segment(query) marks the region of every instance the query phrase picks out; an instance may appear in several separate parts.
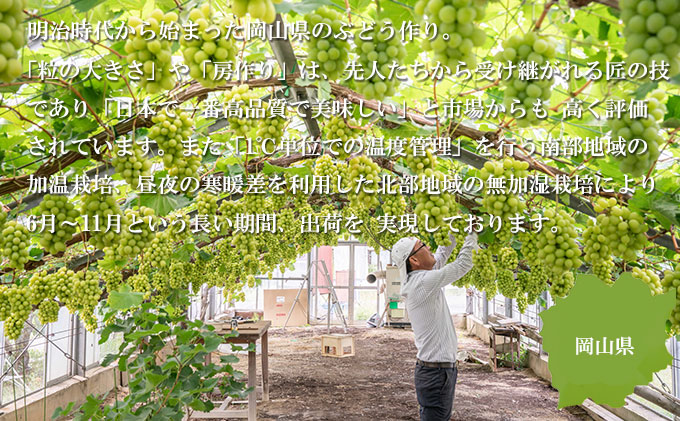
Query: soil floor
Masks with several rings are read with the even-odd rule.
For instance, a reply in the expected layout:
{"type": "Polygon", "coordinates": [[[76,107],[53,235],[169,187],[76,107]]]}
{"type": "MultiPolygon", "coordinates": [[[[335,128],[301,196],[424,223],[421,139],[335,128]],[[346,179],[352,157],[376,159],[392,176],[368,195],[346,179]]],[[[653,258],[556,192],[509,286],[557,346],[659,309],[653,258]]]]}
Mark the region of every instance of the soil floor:
{"type": "MultiPolygon", "coordinates": [[[[327,329],[320,327],[303,328],[271,329],[269,343],[270,401],[257,404],[258,420],[340,420],[344,421],[365,420],[418,420],[418,407],[413,380],[416,352],[412,331],[401,329],[350,328],[356,342],[356,356],[342,358],[325,357],[321,355],[320,337],[327,329]]],[[[516,421],[592,420],[579,406],[557,410],[558,392],[528,369],[517,371],[507,368],[501,368],[493,374],[488,367],[474,363],[460,363],[455,393],[453,420],[488,421],[516,421]]],[[[458,328],[459,350],[467,350],[483,360],[488,360],[488,347],[478,339],[458,328]]],[[[241,354],[241,361],[234,366],[243,373],[247,373],[247,358],[241,354]]],[[[334,332],[341,333],[342,329],[334,328],[334,332]]],[[[258,355],[258,374],[260,367],[260,359],[258,355]]]]}

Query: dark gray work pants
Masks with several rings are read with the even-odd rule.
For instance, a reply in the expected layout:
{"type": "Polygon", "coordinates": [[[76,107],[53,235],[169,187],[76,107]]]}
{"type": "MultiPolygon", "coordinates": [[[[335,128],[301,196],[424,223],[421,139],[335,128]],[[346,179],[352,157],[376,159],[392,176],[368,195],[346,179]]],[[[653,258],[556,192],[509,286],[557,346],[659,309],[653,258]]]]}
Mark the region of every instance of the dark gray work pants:
{"type": "Polygon", "coordinates": [[[415,374],[415,383],[417,398],[420,408],[420,421],[446,421],[450,420],[452,412],[455,389],[455,385],[457,378],[457,368],[442,368],[426,367],[416,363],[415,374]]]}

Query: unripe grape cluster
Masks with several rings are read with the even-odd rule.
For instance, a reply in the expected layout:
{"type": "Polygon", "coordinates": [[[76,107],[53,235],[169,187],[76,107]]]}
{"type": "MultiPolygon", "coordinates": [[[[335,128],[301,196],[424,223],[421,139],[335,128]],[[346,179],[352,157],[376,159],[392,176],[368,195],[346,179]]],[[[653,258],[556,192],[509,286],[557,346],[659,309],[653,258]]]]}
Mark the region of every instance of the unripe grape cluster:
{"type": "Polygon", "coordinates": [[[354,144],[354,148],[350,147],[353,145],[347,145],[348,140],[357,137],[359,130],[351,128],[350,125],[356,127],[356,122],[349,120],[349,126],[341,116],[332,116],[325,125],[326,133],[326,139],[331,142],[329,146],[334,157],[338,159],[344,160],[352,153],[352,149],[356,148],[358,142],[354,144]]]}
{"type": "Polygon", "coordinates": [[[38,318],[41,324],[53,323],[58,320],[59,310],[60,308],[59,303],[51,299],[40,302],[38,306],[38,318]]]}
{"type": "Polygon", "coordinates": [[[138,255],[144,251],[156,234],[152,228],[156,221],[154,209],[142,206],[138,209],[126,209],[125,213],[122,219],[122,226],[117,249],[119,255],[123,257],[133,257],[138,255]]]}
{"type": "Polygon", "coordinates": [[[453,69],[458,67],[459,62],[465,62],[468,68],[475,68],[477,63],[473,50],[476,47],[480,47],[486,42],[486,33],[475,24],[484,18],[487,0],[420,0],[415,4],[414,11],[418,15],[427,17],[427,21],[435,25],[438,29],[437,36],[433,39],[425,39],[423,43],[423,49],[427,51],[434,51],[434,60],[453,69]]]}
{"type": "Polygon", "coordinates": [[[235,15],[239,17],[243,17],[249,14],[252,19],[259,19],[266,23],[270,23],[274,22],[276,15],[274,4],[278,4],[282,2],[282,0],[234,0],[232,4],[232,9],[235,15]]]}
{"type": "Polygon", "coordinates": [[[672,291],[676,296],[676,304],[669,317],[674,333],[680,332],[680,264],[677,264],[674,269],[669,269],[664,272],[664,276],[661,282],[662,282],[663,291],[666,292],[672,291]]]}
{"type": "Polygon", "coordinates": [[[73,282],[75,278],[75,274],[72,270],[62,267],[50,275],[50,284],[54,288],[53,292],[53,296],[61,301],[61,302],[66,303],[70,301],[72,296],[78,292],[74,290],[73,282]]]}
{"type": "Polygon", "coordinates": [[[654,272],[654,270],[648,268],[644,268],[634,267],[632,270],[632,275],[636,278],[641,280],[646,283],[649,287],[652,295],[658,295],[663,293],[663,286],[660,279],[659,275],[654,272]]]}
{"type": "Polygon", "coordinates": [[[29,259],[28,247],[30,244],[30,235],[27,228],[15,221],[10,221],[5,223],[0,241],[3,256],[9,259],[9,267],[22,270],[29,259]]]}
{"type": "MultiPolygon", "coordinates": [[[[333,193],[338,193],[340,189],[346,189],[346,184],[344,178],[341,178],[341,170],[337,163],[328,154],[324,154],[315,160],[314,173],[315,176],[329,176],[330,190],[333,193]]],[[[344,165],[344,169],[348,166],[344,165]]]]}
{"type": "Polygon", "coordinates": [[[646,234],[648,227],[643,218],[639,213],[635,212],[624,206],[617,205],[616,199],[612,198],[608,199],[601,198],[596,202],[595,210],[605,212],[598,215],[594,226],[599,227],[599,233],[597,239],[599,242],[609,248],[612,254],[625,260],[632,261],[637,259],[637,251],[641,250],[648,241],[646,234]]]}
{"type": "Polygon", "coordinates": [[[399,39],[398,34],[392,25],[390,19],[383,19],[375,22],[372,28],[365,32],[361,29],[355,33],[354,40],[357,49],[358,63],[364,71],[364,80],[355,80],[359,92],[368,99],[382,100],[395,94],[398,81],[395,74],[390,78],[390,66],[395,62],[402,64],[406,56],[406,49],[399,39]],[[375,65],[380,74],[372,74],[372,70],[375,65]],[[379,76],[383,75],[384,80],[379,76]]]}
{"type": "MultiPolygon", "coordinates": [[[[503,80],[502,84],[505,88],[504,103],[505,108],[509,112],[515,100],[520,100],[514,107],[526,110],[526,115],[522,117],[517,116],[516,120],[519,127],[527,127],[541,121],[533,110],[535,104],[538,100],[542,104],[550,99],[552,79],[546,78],[539,78],[535,80],[521,80],[515,70],[512,77],[503,80]]],[[[534,31],[528,31],[525,35],[515,34],[503,42],[503,50],[496,54],[495,59],[499,62],[507,63],[509,61],[516,65],[522,62],[535,62],[539,68],[549,61],[554,60],[556,56],[555,47],[556,43],[550,39],[539,35],[534,31]]]]}
{"type": "Polygon", "coordinates": [[[408,143],[405,149],[406,155],[405,161],[410,170],[417,174],[424,173],[427,175],[426,170],[433,170],[436,166],[436,156],[432,153],[432,149],[429,147],[424,147],[417,146],[417,149],[412,143],[408,143]],[[416,156],[416,149],[418,150],[418,154],[416,156]]]}
{"type": "Polygon", "coordinates": [[[54,232],[49,232],[52,230],[45,230],[40,233],[40,245],[51,254],[55,254],[66,251],[66,242],[71,239],[76,230],[75,221],[79,214],[74,205],[69,201],[67,196],[46,194],[38,207],[38,214],[45,217],[49,215],[54,215],[54,232]]]}
{"type": "Polygon", "coordinates": [[[612,140],[617,141],[621,140],[625,148],[621,155],[614,155],[619,162],[620,170],[635,177],[639,177],[647,173],[651,166],[658,159],[664,141],[658,121],[662,120],[666,114],[665,93],[660,90],[655,90],[647,97],[647,113],[646,117],[631,118],[630,112],[622,113],[620,119],[617,115],[607,121],[612,131],[612,140]]]}
{"type": "Polygon", "coordinates": [[[546,289],[548,280],[548,271],[542,266],[533,266],[529,274],[528,278],[521,280],[520,285],[523,291],[527,293],[527,300],[529,304],[534,304],[542,292],[546,289]]]}
{"type": "Polygon", "coordinates": [[[178,15],[174,12],[163,13],[160,9],[155,9],[144,21],[134,16],[129,18],[128,24],[133,30],[126,42],[124,48],[127,55],[126,59],[129,65],[139,66],[142,73],[138,82],[148,93],[153,94],[163,91],[171,90],[175,84],[175,74],[171,71],[172,65],[172,42],[161,37],[161,24],[168,25],[173,25],[177,28],[178,15]]]}
{"type": "Polygon", "coordinates": [[[126,146],[120,142],[115,143],[112,153],[113,155],[112,163],[116,172],[134,189],[138,188],[139,176],[149,176],[152,166],[151,162],[144,154],[141,147],[132,140],[129,140],[126,146]]]}
{"type": "Polygon", "coordinates": [[[217,200],[217,196],[204,191],[198,194],[195,200],[196,202],[196,207],[198,215],[216,215],[218,209],[217,200]]]}
{"type": "Polygon", "coordinates": [[[499,293],[508,298],[517,298],[519,291],[518,285],[515,279],[513,271],[506,269],[499,269],[497,275],[497,281],[498,289],[499,293]]]}
{"type": "Polygon", "coordinates": [[[575,280],[573,272],[568,271],[559,276],[551,278],[552,282],[550,288],[550,294],[554,297],[566,297],[573,286],[574,286],[575,280]]]}
{"type": "Polygon", "coordinates": [[[57,282],[56,273],[48,274],[46,270],[42,270],[34,273],[29,280],[28,286],[31,293],[31,304],[36,305],[42,301],[56,296],[57,287],[56,282],[57,282]]]}
{"type": "Polygon", "coordinates": [[[536,235],[529,231],[519,232],[518,238],[521,244],[521,252],[524,260],[532,267],[538,265],[540,261],[538,258],[538,239],[536,235]]]}
{"type": "Polygon", "coordinates": [[[500,268],[513,270],[518,264],[518,257],[517,253],[513,248],[509,247],[505,247],[500,250],[498,257],[498,264],[500,268]]]}
{"type": "Polygon", "coordinates": [[[379,188],[380,176],[380,168],[369,156],[361,155],[350,160],[349,165],[349,175],[351,186],[351,190],[348,194],[351,203],[353,207],[364,207],[368,209],[374,208],[380,205],[378,198],[377,192],[379,188]],[[364,190],[374,191],[370,193],[364,190]],[[364,181],[359,182],[361,177],[364,181]]]}
{"type": "Polygon", "coordinates": [[[182,53],[186,64],[189,68],[190,76],[204,86],[209,88],[214,87],[224,82],[224,78],[219,77],[215,70],[215,63],[236,62],[236,49],[233,38],[226,35],[230,33],[228,29],[233,23],[226,17],[219,20],[214,18],[209,3],[204,3],[200,7],[192,9],[189,14],[189,22],[196,25],[196,37],[189,39],[185,36],[181,37],[182,53]]]}
{"type": "Polygon", "coordinates": [[[162,159],[169,176],[177,176],[179,181],[188,177],[196,177],[201,163],[201,157],[196,154],[196,149],[190,152],[186,151],[182,141],[188,141],[192,134],[194,122],[188,113],[184,111],[176,110],[169,112],[165,109],[151,118],[154,124],[149,130],[148,137],[157,143],[158,147],[162,150],[162,159]]]}
{"type": "Polygon", "coordinates": [[[16,286],[8,289],[6,293],[7,301],[10,307],[9,314],[4,323],[4,328],[5,336],[11,340],[16,340],[21,334],[23,330],[24,324],[30,315],[32,308],[29,288],[25,287],[17,287],[16,286]]]}
{"type": "Polygon", "coordinates": [[[265,148],[269,153],[272,149],[271,141],[264,142],[267,139],[272,139],[275,146],[279,147],[285,131],[286,119],[280,116],[270,116],[260,120],[257,128],[256,135],[263,143],[262,144],[267,147],[265,148]]]}
{"type": "Polygon", "coordinates": [[[101,296],[102,291],[99,285],[99,275],[94,271],[84,270],[73,275],[72,282],[72,287],[74,292],[66,304],[68,309],[72,311],[77,310],[84,310],[88,312],[94,309],[98,303],[101,296]]]}
{"type": "Polygon", "coordinates": [[[680,3],[676,0],[620,0],[619,5],[624,26],[624,33],[626,40],[624,49],[628,54],[626,61],[628,65],[635,63],[641,63],[651,68],[653,61],[658,66],[663,61],[669,65],[669,77],[680,73],[680,3]]]}
{"type": "MultiPolygon", "coordinates": [[[[576,223],[573,217],[563,210],[548,209],[544,212],[544,216],[548,218],[543,224],[542,229],[537,233],[538,241],[538,257],[544,266],[551,269],[554,278],[559,278],[565,272],[573,270],[581,266],[581,252],[576,242],[577,234],[575,227],[576,223]]],[[[567,280],[562,283],[566,288],[555,287],[554,290],[558,295],[566,290],[567,280]]],[[[553,285],[559,283],[554,281],[553,285]]]]}
{"type": "Polygon", "coordinates": [[[252,132],[258,124],[257,120],[248,117],[248,110],[253,108],[259,97],[247,84],[241,84],[225,92],[223,97],[229,109],[240,110],[234,115],[228,115],[227,118],[229,125],[235,136],[241,136],[249,138],[252,132]]]}
{"type": "Polygon", "coordinates": [[[99,189],[89,194],[84,195],[81,209],[81,213],[88,216],[89,231],[90,235],[89,242],[98,249],[102,249],[114,245],[116,242],[118,234],[112,229],[106,230],[108,224],[109,216],[118,215],[122,215],[121,209],[112,195],[105,195],[99,189]],[[97,216],[99,223],[99,231],[95,231],[97,216]]]}
{"type": "Polygon", "coordinates": [[[327,6],[324,6],[311,13],[303,15],[307,23],[312,34],[306,42],[306,50],[308,54],[306,61],[307,64],[318,63],[320,73],[324,75],[330,80],[336,80],[343,74],[349,58],[349,51],[350,47],[348,41],[341,36],[344,18],[343,14],[338,11],[327,6]],[[313,36],[315,31],[319,31],[325,37],[317,36],[313,36]],[[329,30],[330,28],[330,34],[325,36],[329,30]]]}
{"type": "Polygon", "coordinates": [[[472,257],[472,261],[475,267],[477,268],[480,279],[481,280],[493,282],[496,280],[496,275],[497,273],[491,250],[487,248],[488,249],[480,249],[473,251],[472,257]]]}
{"type": "Polygon", "coordinates": [[[0,80],[7,82],[11,82],[22,74],[23,71],[21,62],[18,56],[18,51],[24,46],[25,42],[24,27],[23,22],[24,20],[23,11],[27,6],[27,0],[3,0],[0,4],[0,80]]]}
{"type": "Polygon", "coordinates": [[[256,238],[250,233],[238,232],[232,236],[231,244],[237,249],[241,256],[244,270],[252,268],[257,266],[259,258],[258,245],[256,238]]]}
{"type": "Polygon", "coordinates": [[[480,178],[484,181],[486,190],[482,202],[487,211],[491,214],[500,217],[501,229],[495,234],[500,242],[506,242],[512,237],[510,218],[522,214],[526,206],[519,196],[510,192],[512,179],[525,179],[528,174],[528,163],[515,160],[506,156],[502,161],[487,161],[484,165],[480,172],[480,178]]]}

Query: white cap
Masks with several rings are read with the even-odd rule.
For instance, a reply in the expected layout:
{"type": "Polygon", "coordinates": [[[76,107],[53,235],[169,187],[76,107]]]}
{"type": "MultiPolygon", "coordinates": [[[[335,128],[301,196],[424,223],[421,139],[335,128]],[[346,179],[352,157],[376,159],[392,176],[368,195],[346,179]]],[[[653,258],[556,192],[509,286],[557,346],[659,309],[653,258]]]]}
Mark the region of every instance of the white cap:
{"type": "Polygon", "coordinates": [[[397,241],[392,248],[391,253],[391,259],[394,264],[399,270],[399,274],[403,292],[403,287],[407,279],[406,262],[414,247],[418,240],[414,237],[404,237],[397,241]]]}

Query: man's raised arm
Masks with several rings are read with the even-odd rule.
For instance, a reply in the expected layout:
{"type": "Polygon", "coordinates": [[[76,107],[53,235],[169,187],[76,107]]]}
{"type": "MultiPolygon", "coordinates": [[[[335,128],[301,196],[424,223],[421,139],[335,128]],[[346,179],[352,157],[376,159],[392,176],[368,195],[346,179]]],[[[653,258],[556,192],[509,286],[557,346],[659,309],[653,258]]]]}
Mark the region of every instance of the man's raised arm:
{"type": "Polygon", "coordinates": [[[472,251],[478,248],[477,241],[477,233],[472,233],[467,236],[461,249],[455,261],[445,265],[441,269],[428,271],[423,277],[420,282],[420,290],[424,293],[423,296],[427,296],[434,291],[458,280],[473,268],[472,257],[472,251]]]}

